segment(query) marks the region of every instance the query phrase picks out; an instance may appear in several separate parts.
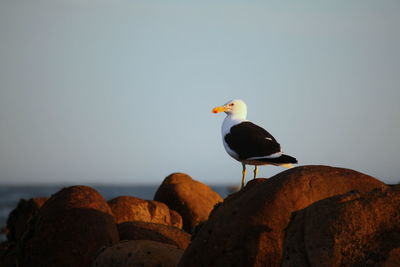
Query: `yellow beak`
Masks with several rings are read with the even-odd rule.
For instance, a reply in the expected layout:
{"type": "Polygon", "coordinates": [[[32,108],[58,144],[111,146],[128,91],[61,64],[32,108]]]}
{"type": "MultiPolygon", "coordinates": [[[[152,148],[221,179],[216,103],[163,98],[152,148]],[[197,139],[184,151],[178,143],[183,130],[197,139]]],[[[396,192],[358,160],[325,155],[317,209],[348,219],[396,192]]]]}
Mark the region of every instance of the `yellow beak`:
{"type": "Polygon", "coordinates": [[[218,106],[220,107],[215,107],[212,111],[212,113],[218,113],[226,111],[226,108],[223,106],[218,106]]]}

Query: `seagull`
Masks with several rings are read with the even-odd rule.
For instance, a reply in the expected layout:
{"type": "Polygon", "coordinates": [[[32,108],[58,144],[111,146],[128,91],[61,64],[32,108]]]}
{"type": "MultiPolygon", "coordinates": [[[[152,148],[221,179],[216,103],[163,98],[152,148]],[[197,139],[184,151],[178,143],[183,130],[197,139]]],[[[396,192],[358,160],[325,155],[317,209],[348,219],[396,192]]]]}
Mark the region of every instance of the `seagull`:
{"type": "Polygon", "coordinates": [[[261,127],[247,120],[246,121],[247,111],[247,107],[244,101],[239,99],[232,100],[221,106],[215,107],[211,112],[216,113],[225,112],[227,115],[223,122],[221,130],[222,134],[224,148],[229,155],[238,161],[242,163],[242,182],[241,187],[243,189],[246,175],[246,165],[254,165],[254,180],[257,176],[259,165],[272,165],[290,168],[297,163],[296,158],[285,154],[281,151],[280,145],[270,133],[261,127]]]}

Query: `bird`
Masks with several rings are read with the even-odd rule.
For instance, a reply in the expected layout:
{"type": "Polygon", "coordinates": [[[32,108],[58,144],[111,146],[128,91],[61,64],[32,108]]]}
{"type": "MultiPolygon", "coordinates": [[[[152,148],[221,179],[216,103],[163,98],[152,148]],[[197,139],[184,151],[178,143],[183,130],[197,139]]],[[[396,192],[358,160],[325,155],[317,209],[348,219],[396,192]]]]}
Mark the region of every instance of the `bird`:
{"type": "Polygon", "coordinates": [[[297,159],[282,152],[280,144],[277,141],[268,131],[246,119],[247,113],[247,107],[245,102],[240,99],[236,99],[227,102],[226,104],[213,108],[211,113],[216,113],[225,112],[227,115],[223,122],[221,130],[224,148],[229,155],[243,164],[241,190],[244,186],[246,175],[246,165],[254,165],[254,180],[257,176],[258,170],[258,166],[263,165],[272,165],[290,168],[297,163],[297,159]]]}

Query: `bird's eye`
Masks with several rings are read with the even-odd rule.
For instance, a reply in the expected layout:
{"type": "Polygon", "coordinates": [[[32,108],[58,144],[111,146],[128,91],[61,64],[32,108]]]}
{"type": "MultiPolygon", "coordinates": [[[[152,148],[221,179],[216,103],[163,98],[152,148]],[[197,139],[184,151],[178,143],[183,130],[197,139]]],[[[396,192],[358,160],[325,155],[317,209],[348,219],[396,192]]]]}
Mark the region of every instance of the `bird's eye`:
{"type": "Polygon", "coordinates": [[[234,106],[234,103],[230,103],[229,106],[234,106]]]}

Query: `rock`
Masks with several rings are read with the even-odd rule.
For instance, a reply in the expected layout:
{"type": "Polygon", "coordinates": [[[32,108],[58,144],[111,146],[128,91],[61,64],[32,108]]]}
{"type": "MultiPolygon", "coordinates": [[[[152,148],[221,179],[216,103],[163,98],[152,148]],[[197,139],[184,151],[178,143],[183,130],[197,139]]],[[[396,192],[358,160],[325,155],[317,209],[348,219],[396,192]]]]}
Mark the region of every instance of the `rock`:
{"type": "Polygon", "coordinates": [[[400,247],[397,248],[393,249],[392,249],[389,254],[387,258],[383,264],[382,267],[396,267],[400,266],[400,247]]]}
{"type": "Polygon", "coordinates": [[[72,186],[61,190],[52,196],[29,222],[28,229],[18,244],[18,266],[23,267],[27,266],[31,267],[64,266],[84,267],[89,266],[95,254],[101,247],[110,245],[119,242],[118,233],[114,218],[110,208],[102,196],[95,190],[86,186],[72,186]]]}
{"type": "Polygon", "coordinates": [[[179,225],[179,214],[173,214],[173,220],[171,220],[171,212],[167,205],[163,203],[156,201],[149,201],[134,197],[130,196],[120,196],[108,201],[108,203],[112,210],[118,224],[121,223],[131,221],[137,221],[150,222],[162,224],[167,225],[179,225]]]}
{"type": "Polygon", "coordinates": [[[214,191],[208,186],[193,179],[188,175],[181,173],[173,173],[165,179],[158,189],[155,195],[154,200],[162,202],[168,205],[169,208],[178,212],[183,217],[183,229],[188,232],[191,233],[195,226],[201,222],[208,219],[209,214],[215,205],[223,200],[219,194],[214,191]]]}
{"type": "Polygon", "coordinates": [[[400,266],[400,256],[399,252],[400,242],[400,188],[384,188],[365,193],[352,192],[322,200],[294,214],[293,220],[287,229],[282,266],[380,266],[384,263],[388,266],[400,266]]]}
{"type": "Polygon", "coordinates": [[[237,193],[231,195],[213,211],[208,221],[200,228],[198,233],[192,238],[192,242],[185,252],[179,266],[280,266],[281,261],[285,229],[290,221],[292,212],[300,210],[319,200],[335,195],[345,193],[355,189],[361,192],[366,192],[378,187],[383,187],[383,183],[367,175],[352,170],[323,166],[301,166],[284,171],[267,180],[258,183],[258,179],[250,181],[244,189],[237,193]]]}
{"type": "Polygon", "coordinates": [[[127,222],[118,224],[118,229],[120,237],[120,240],[151,240],[155,241],[169,244],[174,245],[182,249],[186,249],[189,244],[191,239],[191,235],[180,229],[175,227],[160,224],[144,222],[127,222]]]}
{"type": "Polygon", "coordinates": [[[147,240],[136,240],[134,241],[124,241],[105,249],[97,255],[92,265],[94,267],[109,267],[111,266],[126,267],[153,266],[176,267],[184,251],[174,246],[158,242],[147,240]]]}
{"type": "Polygon", "coordinates": [[[175,211],[170,209],[171,225],[172,226],[182,229],[183,227],[183,220],[181,216],[178,212],[175,211]]]}
{"type": "Polygon", "coordinates": [[[16,267],[16,247],[14,242],[9,242],[8,241],[0,243],[0,266],[5,267],[16,267]]]}
{"type": "Polygon", "coordinates": [[[43,197],[41,198],[32,198],[28,200],[22,199],[19,202],[16,208],[12,211],[10,213],[7,220],[7,226],[8,230],[7,237],[8,241],[15,242],[20,239],[27,228],[28,220],[36,214],[42,205],[46,202],[48,198],[43,197]]]}

